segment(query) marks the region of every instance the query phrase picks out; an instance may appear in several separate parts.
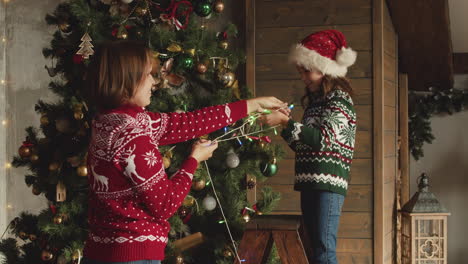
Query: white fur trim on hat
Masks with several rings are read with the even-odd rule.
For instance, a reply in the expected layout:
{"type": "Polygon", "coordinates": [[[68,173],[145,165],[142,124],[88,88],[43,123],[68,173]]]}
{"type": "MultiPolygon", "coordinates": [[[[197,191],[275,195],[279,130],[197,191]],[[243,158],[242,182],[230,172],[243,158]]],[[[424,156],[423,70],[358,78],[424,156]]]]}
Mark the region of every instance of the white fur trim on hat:
{"type": "Polygon", "coordinates": [[[349,48],[343,48],[337,52],[337,61],[328,58],[321,55],[315,51],[307,48],[301,44],[295,44],[291,49],[289,56],[289,61],[296,64],[304,67],[309,70],[316,69],[320,71],[324,74],[329,75],[333,77],[342,77],[346,76],[347,71],[347,67],[351,66],[355,61],[357,56],[356,52],[349,48]]]}

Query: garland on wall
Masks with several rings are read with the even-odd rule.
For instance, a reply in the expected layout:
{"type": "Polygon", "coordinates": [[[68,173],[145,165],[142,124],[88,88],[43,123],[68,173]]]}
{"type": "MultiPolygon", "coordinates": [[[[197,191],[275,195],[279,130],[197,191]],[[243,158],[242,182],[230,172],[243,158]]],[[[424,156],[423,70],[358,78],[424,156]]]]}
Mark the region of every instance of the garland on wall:
{"type": "Polygon", "coordinates": [[[409,145],[411,153],[415,160],[418,160],[424,156],[423,147],[425,143],[431,144],[435,138],[432,132],[430,118],[435,115],[451,114],[464,110],[468,105],[468,91],[457,89],[448,89],[443,90],[437,87],[430,87],[428,92],[410,91],[409,96],[409,145]]]}

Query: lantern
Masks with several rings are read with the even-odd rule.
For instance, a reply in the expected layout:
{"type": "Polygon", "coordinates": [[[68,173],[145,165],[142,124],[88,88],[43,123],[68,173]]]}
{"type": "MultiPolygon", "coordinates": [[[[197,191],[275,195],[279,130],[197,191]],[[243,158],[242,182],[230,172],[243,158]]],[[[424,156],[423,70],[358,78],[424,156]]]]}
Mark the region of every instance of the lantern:
{"type": "Polygon", "coordinates": [[[429,191],[428,176],[424,172],[418,179],[418,191],[414,195],[404,206],[402,210],[402,264],[447,264],[447,218],[450,214],[440,203],[432,192],[429,191]]]}

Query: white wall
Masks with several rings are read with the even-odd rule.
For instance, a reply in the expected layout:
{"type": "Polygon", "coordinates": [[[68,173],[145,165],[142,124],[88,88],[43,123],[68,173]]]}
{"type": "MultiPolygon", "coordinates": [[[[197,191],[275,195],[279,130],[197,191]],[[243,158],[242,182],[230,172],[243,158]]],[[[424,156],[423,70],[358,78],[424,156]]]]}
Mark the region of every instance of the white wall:
{"type": "Polygon", "coordinates": [[[43,65],[52,63],[42,56],[42,48],[48,46],[54,29],[46,24],[44,18],[47,12],[52,12],[60,1],[54,0],[29,1],[25,0],[6,1],[6,9],[5,22],[0,24],[6,27],[6,53],[4,65],[7,83],[1,91],[0,97],[1,103],[0,118],[7,121],[7,125],[0,135],[0,144],[1,148],[0,155],[1,164],[0,183],[0,230],[3,231],[8,223],[22,211],[27,211],[35,213],[46,207],[46,199],[42,196],[34,196],[31,191],[26,185],[24,179],[27,170],[14,168],[4,169],[3,163],[10,160],[17,152],[25,138],[25,128],[31,125],[39,127],[39,117],[34,110],[34,106],[39,98],[46,98],[52,101],[54,97],[47,89],[50,79],[43,65]],[[12,207],[6,208],[5,202],[12,207]]]}
{"type": "MultiPolygon", "coordinates": [[[[7,218],[6,211],[6,172],[4,166],[6,162],[5,155],[6,157],[6,123],[3,123],[5,119],[6,91],[5,93],[4,85],[0,83],[0,122],[3,124],[0,124],[0,232],[3,233],[3,231],[6,227],[7,218]]],[[[5,12],[4,3],[2,1],[0,9],[0,76],[0,80],[5,80],[6,71],[6,63],[5,59],[6,51],[6,42],[4,41],[6,32],[5,19],[5,12]]]]}
{"type": "MultiPolygon", "coordinates": [[[[467,205],[468,201],[468,141],[467,137],[468,127],[468,111],[464,111],[450,116],[439,116],[432,118],[431,123],[435,139],[433,143],[424,145],[424,157],[417,161],[411,160],[411,195],[417,190],[416,179],[422,172],[426,172],[430,178],[431,190],[441,202],[451,213],[448,222],[448,263],[468,263],[468,244],[465,242],[468,237],[468,230],[466,226],[468,215],[467,205]]],[[[468,89],[468,75],[459,75],[455,77],[455,87],[468,89]]]]}

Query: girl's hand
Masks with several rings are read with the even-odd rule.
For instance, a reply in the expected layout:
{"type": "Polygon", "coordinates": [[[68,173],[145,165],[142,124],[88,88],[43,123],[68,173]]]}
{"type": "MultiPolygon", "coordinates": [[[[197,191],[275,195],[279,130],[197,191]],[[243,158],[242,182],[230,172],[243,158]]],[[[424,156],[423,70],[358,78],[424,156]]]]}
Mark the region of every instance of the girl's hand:
{"type": "Polygon", "coordinates": [[[248,113],[255,112],[261,112],[265,109],[287,108],[287,103],[285,103],[275,97],[257,97],[259,98],[255,98],[247,100],[247,109],[248,113]]]}
{"type": "Polygon", "coordinates": [[[284,127],[286,126],[289,120],[289,117],[281,111],[272,111],[272,113],[270,114],[266,114],[261,116],[259,119],[263,124],[266,124],[270,126],[275,126],[280,124],[284,127]]]}
{"type": "Polygon", "coordinates": [[[212,157],[214,150],[216,150],[218,146],[218,144],[216,141],[212,141],[204,139],[202,139],[193,144],[192,151],[192,152],[190,156],[194,158],[199,162],[207,160],[212,157]]]}

